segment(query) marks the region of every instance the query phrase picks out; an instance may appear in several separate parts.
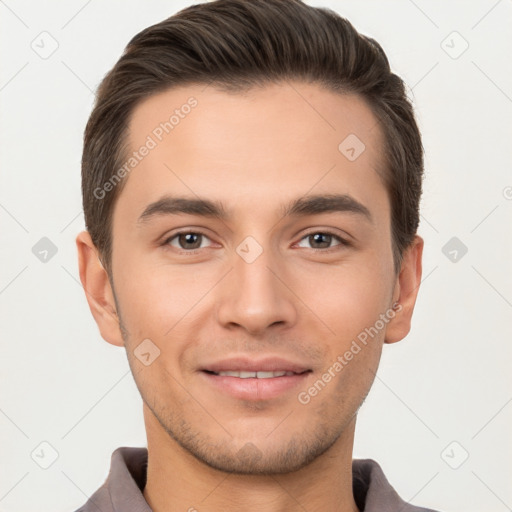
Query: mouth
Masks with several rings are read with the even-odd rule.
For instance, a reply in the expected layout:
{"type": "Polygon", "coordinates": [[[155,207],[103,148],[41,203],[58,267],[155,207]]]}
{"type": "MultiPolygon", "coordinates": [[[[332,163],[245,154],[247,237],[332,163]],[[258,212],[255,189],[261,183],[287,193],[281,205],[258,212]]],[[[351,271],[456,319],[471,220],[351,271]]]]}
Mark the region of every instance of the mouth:
{"type": "Polygon", "coordinates": [[[268,359],[257,361],[246,358],[236,358],[210,364],[200,372],[203,376],[207,384],[212,390],[237,399],[256,401],[270,400],[287,395],[304,382],[312,370],[303,365],[280,359],[268,359]]]}
{"type": "Polygon", "coordinates": [[[297,373],[290,371],[284,371],[286,370],[278,371],[223,371],[215,372],[208,370],[204,370],[205,372],[213,375],[222,376],[234,377],[242,379],[256,378],[259,379],[267,379],[280,377],[287,376],[299,375],[306,372],[311,370],[306,370],[305,372],[297,373]]]}

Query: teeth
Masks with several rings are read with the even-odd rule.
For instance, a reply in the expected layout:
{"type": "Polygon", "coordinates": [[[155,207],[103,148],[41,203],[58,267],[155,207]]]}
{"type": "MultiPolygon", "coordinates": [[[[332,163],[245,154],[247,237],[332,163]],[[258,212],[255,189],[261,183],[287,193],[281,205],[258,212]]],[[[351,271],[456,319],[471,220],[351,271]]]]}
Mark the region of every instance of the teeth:
{"type": "Polygon", "coordinates": [[[217,374],[221,376],[227,376],[241,378],[256,378],[263,379],[294,375],[294,372],[286,371],[260,371],[256,372],[246,371],[222,371],[217,374]]]}
{"type": "Polygon", "coordinates": [[[240,376],[240,372],[232,371],[226,371],[224,372],[219,372],[219,375],[223,375],[227,376],[238,377],[240,376]]]}

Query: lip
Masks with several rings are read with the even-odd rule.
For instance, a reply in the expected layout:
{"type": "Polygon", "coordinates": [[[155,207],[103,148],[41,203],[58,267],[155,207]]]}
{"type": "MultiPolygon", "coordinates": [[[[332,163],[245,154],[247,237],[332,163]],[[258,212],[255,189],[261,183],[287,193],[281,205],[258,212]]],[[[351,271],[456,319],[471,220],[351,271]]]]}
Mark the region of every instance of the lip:
{"type": "Polygon", "coordinates": [[[207,383],[215,389],[238,399],[254,401],[263,401],[276,398],[297,387],[310,375],[309,371],[299,374],[261,379],[255,378],[243,378],[228,376],[222,376],[202,371],[200,373],[207,383]]]}
{"type": "Polygon", "coordinates": [[[261,371],[285,371],[300,374],[311,369],[303,364],[276,357],[271,357],[263,358],[258,360],[253,358],[239,357],[235,357],[210,363],[204,366],[201,370],[217,373],[221,371],[250,371],[254,372],[261,371]]]}
{"type": "Polygon", "coordinates": [[[213,387],[213,389],[237,399],[256,401],[270,400],[281,396],[302,384],[313,370],[302,364],[280,358],[266,358],[258,360],[238,357],[215,362],[205,366],[200,373],[208,385],[213,387]],[[217,373],[223,371],[245,371],[254,372],[263,371],[268,372],[287,371],[295,374],[289,375],[267,378],[242,378],[231,376],[217,375],[213,372],[217,373]]]}

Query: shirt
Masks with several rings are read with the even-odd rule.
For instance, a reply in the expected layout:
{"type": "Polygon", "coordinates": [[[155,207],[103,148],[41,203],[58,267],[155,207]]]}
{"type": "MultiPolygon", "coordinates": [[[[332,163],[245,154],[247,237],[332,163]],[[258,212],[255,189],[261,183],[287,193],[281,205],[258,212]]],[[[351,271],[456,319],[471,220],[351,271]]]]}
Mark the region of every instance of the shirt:
{"type": "MultiPolygon", "coordinates": [[[[90,497],[84,505],[74,512],[152,512],[142,493],[146,483],[148,454],[147,448],[121,447],[115,450],[111,457],[111,467],[107,478],[103,485],[90,497]]],[[[356,503],[361,512],[437,512],[431,509],[413,506],[402,500],[387,480],[379,464],[371,459],[354,459],[352,463],[353,479],[353,492],[356,503]]]]}

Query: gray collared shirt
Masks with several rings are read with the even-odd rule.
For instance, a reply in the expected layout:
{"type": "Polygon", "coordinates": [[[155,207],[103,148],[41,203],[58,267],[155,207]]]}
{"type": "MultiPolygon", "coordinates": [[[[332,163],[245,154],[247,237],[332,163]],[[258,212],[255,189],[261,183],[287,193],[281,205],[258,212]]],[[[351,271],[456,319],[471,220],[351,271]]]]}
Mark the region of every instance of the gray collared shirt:
{"type": "MultiPolygon", "coordinates": [[[[148,453],[147,448],[121,447],[113,452],[111,459],[111,466],[109,474],[103,485],[75,512],[152,512],[142,493],[146,482],[148,453]]],[[[422,508],[411,505],[402,500],[387,480],[379,464],[371,459],[353,459],[353,485],[354,499],[361,512],[437,512],[431,509],[422,508]]]]}

